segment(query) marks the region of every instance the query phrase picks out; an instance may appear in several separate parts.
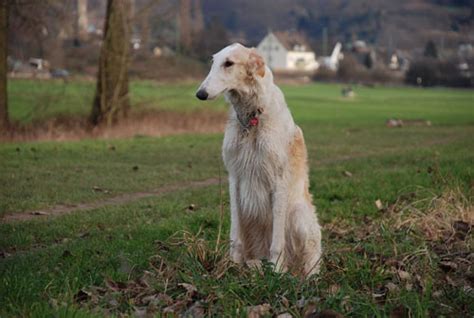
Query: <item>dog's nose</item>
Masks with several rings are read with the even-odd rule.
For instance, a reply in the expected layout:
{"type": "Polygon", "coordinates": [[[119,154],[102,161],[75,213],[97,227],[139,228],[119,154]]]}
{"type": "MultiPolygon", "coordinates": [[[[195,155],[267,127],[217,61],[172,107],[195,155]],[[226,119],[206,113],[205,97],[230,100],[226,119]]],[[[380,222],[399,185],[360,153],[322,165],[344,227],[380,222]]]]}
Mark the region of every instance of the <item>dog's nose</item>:
{"type": "Polygon", "coordinates": [[[208,94],[204,89],[200,89],[196,94],[196,97],[201,100],[206,100],[208,98],[208,94]]]}

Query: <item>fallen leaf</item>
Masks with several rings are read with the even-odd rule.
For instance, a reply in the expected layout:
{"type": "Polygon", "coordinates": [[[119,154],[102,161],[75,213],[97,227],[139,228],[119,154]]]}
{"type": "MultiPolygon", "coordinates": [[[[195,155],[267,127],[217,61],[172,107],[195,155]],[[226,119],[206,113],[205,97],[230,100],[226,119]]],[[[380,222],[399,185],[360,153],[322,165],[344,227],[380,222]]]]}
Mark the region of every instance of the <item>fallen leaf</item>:
{"type": "Polygon", "coordinates": [[[372,297],[373,297],[375,301],[379,302],[385,300],[388,290],[388,288],[384,286],[382,286],[380,287],[375,289],[372,293],[372,297]]]}
{"type": "Polygon", "coordinates": [[[158,300],[158,295],[148,295],[150,296],[146,296],[141,299],[141,301],[143,304],[147,304],[154,303],[158,302],[159,298],[158,300]]]}
{"type": "Polygon", "coordinates": [[[187,211],[192,212],[196,211],[197,209],[196,205],[195,204],[191,204],[187,207],[187,211]]]}
{"type": "Polygon", "coordinates": [[[69,250],[65,250],[62,255],[63,259],[64,258],[72,256],[72,254],[69,250]]]}
{"type": "Polygon", "coordinates": [[[250,318],[259,318],[269,314],[271,309],[271,308],[270,304],[265,303],[265,304],[254,306],[247,307],[247,317],[250,318]]]}
{"type": "Polygon", "coordinates": [[[462,240],[466,240],[465,239],[470,231],[471,231],[471,225],[461,220],[460,220],[453,222],[453,225],[452,225],[457,237],[462,240]]]}
{"type": "Polygon", "coordinates": [[[338,284],[334,284],[329,287],[328,292],[332,295],[334,295],[338,293],[340,289],[340,286],[338,284]]]}
{"type": "Polygon", "coordinates": [[[11,254],[7,252],[3,251],[0,251],[0,258],[6,258],[10,256],[11,256],[11,254]]]}
{"type": "Polygon", "coordinates": [[[121,255],[119,255],[119,258],[120,266],[118,270],[121,273],[127,274],[127,275],[131,273],[133,269],[133,267],[130,263],[130,262],[125,256],[121,255]]]}
{"type": "Polygon", "coordinates": [[[91,234],[88,232],[85,232],[81,233],[77,236],[80,238],[84,238],[89,236],[91,234]]]}
{"type": "Polygon", "coordinates": [[[115,299],[112,299],[108,301],[108,304],[115,308],[119,306],[119,302],[115,299]]]}
{"type": "Polygon", "coordinates": [[[197,294],[197,289],[194,285],[186,283],[179,283],[178,286],[183,287],[185,289],[186,289],[188,297],[192,297],[196,292],[197,294]]]}
{"type": "Polygon", "coordinates": [[[378,210],[380,211],[384,209],[382,201],[379,199],[375,201],[375,204],[378,210]]]}
{"type": "Polygon", "coordinates": [[[442,296],[443,295],[443,291],[437,290],[438,291],[434,291],[432,294],[432,295],[434,298],[438,298],[442,296]]]}
{"type": "Polygon", "coordinates": [[[76,303],[80,303],[88,300],[91,295],[91,293],[83,289],[80,289],[74,296],[74,300],[76,303]]]}
{"type": "Polygon", "coordinates": [[[390,314],[390,318],[403,318],[408,316],[408,313],[406,307],[402,306],[404,305],[400,305],[391,310],[390,314]]]}
{"type": "Polygon", "coordinates": [[[40,216],[50,215],[49,214],[49,213],[41,211],[34,211],[30,213],[33,215],[40,216]]]}
{"type": "Polygon", "coordinates": [[[306,318],[314,317],[317,311],[317,307],[316,304],[309,304],[305,309],[303,313],[303,317],[306,318]]]}
{"type": "Polygon", "coordinates": [[[329,309],[325,309],[316,315],[315,318],[342,318],[345,317],[341,314],[333,310],[329,309]]]}
{"type": "Polygon", "coordinates": [[[116,282],[109,279],[106,279],[105,283],[108,288],[114,291],[119,291],[127,288],[127,286],[125,283],[121,282],[116,282]]]}
{"type": "Polygon", "coordinates": [[[347,312],[352,312],[353,310],[353,308],[350,301],[350,296],[344,296],[341,302],[341,307],[347,312]]]}
{"type": "Polygon", "coordinates": [[[134,310],[133,317],[138,318],[144,318],[148,317],[147,307],[134,307],[134,310]]]}
{"type": "MultiPolygon", "coordinates": [[[[181,308],[185,308],[188,303],[188,301],[186,300],[178,300],[178,301],[171,305],[163,309],[163,314],[174,314],[179,312],[183,309],[181,308]]],[[[170,315],[171,318],[172,317],[178,317],[178,315],[170,315]]],[[[165,317],[168,317],[169,315],[165,315],[165,317]]]]}
{"type": "Polygon", "coordinates": [[[347,177],[351,178],[353,175],[352,173],[346,170],[345,172],[344,170],[344,175],[347,177]]]}
{"type": "Polygon", "coordinates": [[[458,287],[458,285],[452,278],[447,275],[446,274],[445,278],[448,284],[454,287],[458,287]]]}
{"type": "Polygon", "coordinates": [[[458,266],[459,265],[454,262],[445,260],[444,261],[440,261],[439,266],[442,270],[446,272],[455,271],[457,270],[458,266]]]}
{"type": "Polygon", "coordinates": [[[167,304],[171,304],[173,301],[173,299],[169,296],[168,295],[163,293],[159,293],[158,295],[158,299],[159,301],[167,304]]]}
{"type": "Polygon", "coordinates": [[[472,294],[474,297],[474,288],[470,287],[472,286],[466,285],[464,287],[463,285],[462,291],[467,294],[472,294]]]}
{"type": "Polygon", "coordinates": [[[195,302],[184,314],[183,316],[185,317],[200,318],[205,316],[205,309],[203,305],[199,302],[195,302]]]}
{"type": "Polygon", "coordinates": [[[397,292],[399,289],[399,287],[395,284],[393,282],[389,282],[384,286],[391,292],[397,292]]]}
{"type": "Polygon", "coordinates": [[[410,273],[407,272],[402,270],[398,270],[397,272],[400,279],[400,280],[404,281],[406,280],[410,280],[411,276],[410,273]]]}
{"type": "Polygon", "coordinates": [[[92,187],[93,191],[98,192],[109,193],[109,191],[100,187],[96,186],[94,186],[92,187]]]}
{"type": "Polygon", "coordinates": [[[307,302],[304,296],[302,296],[297,302],[296,304],[298,308],[302,308],[306,306],[307,302]]]}

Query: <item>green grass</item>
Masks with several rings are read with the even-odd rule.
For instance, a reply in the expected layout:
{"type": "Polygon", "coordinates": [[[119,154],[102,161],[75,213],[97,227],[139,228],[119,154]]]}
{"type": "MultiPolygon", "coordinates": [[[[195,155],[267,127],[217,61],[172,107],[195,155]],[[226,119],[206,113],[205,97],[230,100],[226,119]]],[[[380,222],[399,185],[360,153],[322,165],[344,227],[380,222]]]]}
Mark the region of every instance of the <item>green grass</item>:
{"type": "MultiPolygon", "coordinates": [[[[273,314],[288,312],[295,316],[302,315],[301,298],[316,300],[318,310],[331,309],[351,316],[387,316],[397,308],[414,316],[438,315],[465,316],[474,312],[474,296],[461,285],[449,285],[438,265],[442,257],[434,249],[441,243],[428,241],[414,228],[394,228],[391,215],[377,210],[373,201],[380,199],[386,205],[393,203],[403,194],[424,191],[438,196],[448,189],[460,187],[472,207],[472,186],[474,171],[474,92],[444,89],[386,88],[356,88],[357,97],[353,100],[341,99],[338,85],[317,84],[298,87],[283,87],[295,119],[304,131],[309,153],[311,189],[324,231],[325,260],[321,277],[303,281],[290,275],[278,275],[267,269],[263,274],[231,266],[224,276],[217,278],[215,266],[225,261],[225,252],[213,250],[219,222],[220,198],[218,186],[178,191],[159,197],[67,215],[52,219],[0,224],[0,250],[12,255],[0,260],[0,316],[79,316],[102,315],[95,307],[115,313],[122,311],[131,313],[136,296],[107,292],[96,301],[90,299],[80,307],[74,299],[79,290],[104,285],[106,280],[125,281],[141,277],[146,269],[156,274],[155,294],[165,292],[164,280],[169,278],[166,293],[175,300],[186,300],[185,291],[178,283],[189,283],[197,286],[198,294],[188,306],[198,299],[206,299],[212,315],[246,316],[246,307],[269,303],[273,314]],[[209,245],[207,259],[200,259],[189,238],[174,246],[170,236],[181,230],[189,231],[209,245]],[[429,119],[434,124],[430,127],[385,128],[385,120],[392,117],[429,119]],[[388,259],[402,260],[408,255],[419,255],[399,265],[413,276],[409,282],[401,281],[392,271],[388,259]],[[173,275],[154,272],[149,258],[160,254],[173,275]],[[383,302],[372,295],[389,281],[395,283],[400,290],[388,293],[383,302]],[[346,235],[338,235],[333,224],[351,229],[346,235]],[[194,213],[185,209],[191,204],[198,206],[194,213]],[[350,171],[354,176],[346,177],[343,171],[350,171]],[[163,244],[171,248],[170,252],[163,251],[163,244]]],[[[0,146],[0,214],[35,210],[62,204],[89,202],[125,193],[151,190],[165,185],[219,176],[221,134],[196,136],[184,135],[160,138],[142,137],[124,140],[100,141],[6,143],[0,146]],[[105,189],[108,193],[93,191],[94,187],[105,189]]],[[[58,82],[12,81],[9,86],[12,117],[24,123],[65,114],[86,115],[94,89],[92,83],[74,82],[65,85],[58,82]],[[43,96],[61,95],[43,111],[31,111],[43,96]],[[29,88],[31,93],[22,95],[29,88]]],[[[148,107],[182,111],[205,109],[226,110],[222,99],[211,104],[197,102],[193,97],[195,83],[183,86],[137,81],[132,87],[132,98],[136,111],[148,107]]],[[[228,195],[224,192],[225,220],[223,230],[226,238],[229,230],[228,195]]],[[[460,269],[450,274],[455,282],[460,273],[460,269]]],[[[461,243],[471,246],[472,237],[461,243]]]]}
{"type": "MultiPolygon", "coordinates": [[[[87,116],[91,110],[95,89],[95,83],[88,81],[75,81],[69,82],[53,81],[10,80],[8,87],[11,119],[22,124],[63,116],[87,116]]],[[[131,101],[135,112],[153,109],[189,111],[204,109],[225,109],[223,101],[210,102],[205,105],[194,97],[197,83],[178,85],[159,83],[148,81],[141,81],[131,83],[131,101]]]]}
{"type": "MultiPolygon", "coordinates": [[[[296,120],[300,123],[321,124],[325,126],[341,126],[346,127],[371,125],[378,120],[383,121],[389,118],[399,117],[410,118],[427,118],[437,124],[445,124],[474,123],[474,112],[472,106],[474,102],[474,95],[471,91],[440,88],[430,90],[404,87],[396,88],[375,88],[356,87],[357,98],[351,100],[342,98],[340,94],[341,85],[336,85],[319,83],[308,85],[282,87],[290,107],[294,111],[296,120]]],[[[90,112],[95,86],[94,82],[80,81],[65,82],[57,81],[13,80],[9,82],[10,112],[11,118],[22,123],[27,123],[33,120],[41,120],[57,116],[72,115],[86,115],[90,112]]],[[[194,97],[198,83],[170,84],[147,81],[131,83],[131,98],[134,111],[153,109],[161,109],[177,111],[191,111],[208,109],[225,111],[226,107],[222,98],[215,101],[203,103],[194,97]]]]}
{"type": "Polygon", "coordinates": [[[92,201],[126,192],[135,192],[154,189],[164,185],[204,179],[218,174],[220,159],[218,147],[220,140],[219,136],[200,137],[196,136],[180,136],[158,139],[154,138],[140,137],[128,140],[98,141],[89,140],[80,142],[60,143],[56,142],[7,144],[1,146],[0,159],[4,166],[0,173],[1,180],[6,180],[0,186],[0,213],[37,209],[53,206],[58,203],[65,204],[92,201]],[[94,191],[95,186],[104,191],[94,191]]]}

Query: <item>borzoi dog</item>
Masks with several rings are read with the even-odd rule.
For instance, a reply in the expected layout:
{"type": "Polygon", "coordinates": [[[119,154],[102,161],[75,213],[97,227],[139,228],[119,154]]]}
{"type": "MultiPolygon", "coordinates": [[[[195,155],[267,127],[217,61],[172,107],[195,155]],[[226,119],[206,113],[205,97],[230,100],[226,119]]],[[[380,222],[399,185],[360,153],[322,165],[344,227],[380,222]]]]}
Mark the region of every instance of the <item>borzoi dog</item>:
{"type": "Polygon", "coordinates": [[[309,191],[307,153],[302,131],[294,122],[281,91],[274,83],[272,73],[256,50],[247,48],[239,44],[233,44],[215,54],[210,72],[195,94],[201,100],[213,99],[223,94],[231,107],[223,144],[223,158],[229,174],[231,213],[230,253],[232,260],[238,263],[251,262],[266,259],[274,263],[276,271],[288,271],[301,273],[308,275],[318,272],[321,253],[321,231],[309,191]]]}

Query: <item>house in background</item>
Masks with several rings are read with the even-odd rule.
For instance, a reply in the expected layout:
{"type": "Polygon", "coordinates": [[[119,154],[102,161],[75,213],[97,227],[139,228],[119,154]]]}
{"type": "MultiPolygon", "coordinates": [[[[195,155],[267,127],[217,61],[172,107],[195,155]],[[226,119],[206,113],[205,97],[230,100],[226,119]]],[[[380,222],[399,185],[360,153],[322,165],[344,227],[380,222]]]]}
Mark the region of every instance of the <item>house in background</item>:
{"type": "Polygon", "coordinates": [[[268,66],[275,71],[316,71],[319,67],[319,63],[317,62],[315,53],[311,51],[309,46],[301,35],[285,32],[269,32],[256,48],[264,58],[268,66]]]}

